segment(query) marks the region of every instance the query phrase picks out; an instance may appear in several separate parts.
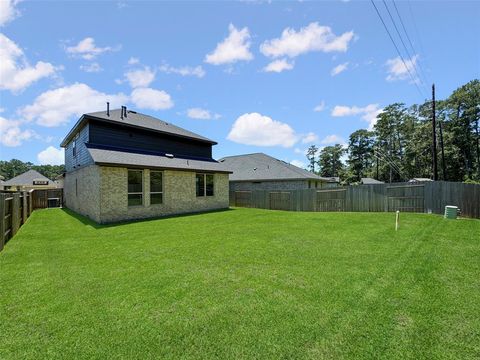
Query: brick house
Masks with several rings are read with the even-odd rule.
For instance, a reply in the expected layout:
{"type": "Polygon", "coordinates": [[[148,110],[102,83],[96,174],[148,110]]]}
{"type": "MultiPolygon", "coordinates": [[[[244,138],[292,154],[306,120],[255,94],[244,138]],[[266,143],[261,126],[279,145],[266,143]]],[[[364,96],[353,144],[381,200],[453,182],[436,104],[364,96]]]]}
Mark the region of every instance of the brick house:
{"type": "Polygon", "coordinates": [[[65,148],[65,162],[66,170],[64,182],[65,206],[100,223],[107,223],[128,220],[228,208],[228,171],[225,166],[212,158],[212,147],[216,142],[156,118],[129,110],[125,107],[110,111],[107,104],[107,111],[84,114],[67,135],[60,145],[65,148]]]}
{"type": "Polygon", "coordinates": [[[233,172],[230,176],[230,191],[274,190],[291,190],[332,187],[337,186],[338,180],[334,178],[325,178],[263,153],[249,154],[225,157],[219,160],[220,163],[224,164],[233,172]]]}

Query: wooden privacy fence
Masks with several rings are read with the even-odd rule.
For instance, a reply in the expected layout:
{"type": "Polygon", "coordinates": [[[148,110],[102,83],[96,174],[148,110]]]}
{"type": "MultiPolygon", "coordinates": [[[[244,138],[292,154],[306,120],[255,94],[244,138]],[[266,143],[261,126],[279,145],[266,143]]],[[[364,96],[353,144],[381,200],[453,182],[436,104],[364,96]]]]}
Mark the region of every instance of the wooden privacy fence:
{"type": "Polygon", "coordinates": [[[6,192],[0,193],[0,252],[3,248],[5,243],[17,232],[21,225],[23,225],[33,210],[32,201],[32,192],[28,192],[6,192]]]}
{"type": "Polygon", "coordinates": [[[401,183],[366,185],[350,186],[318,190],[312,189],[281,191],[256,190],[252,191],[230,192],[230,205],[234,206],[295,211],[339,211],[362,212],[386,212],[399,210],[403,212],[421,212],[443,214],[446,205],[453,205],[459,207],[463,216],[475,218],[480,218],[480,185],[451,182],[438,181],[436,182],[414,183],[401,183]]]}
{"type": "Polygon", "coordinates": [[[52,207],[57,207],[61,206],[63,199],[63,189],[51,189],[47,190],[34,190],[19,192],[0,192],[0,252],[8,240],[16,234],[21,225],[23,225],[34,209],[52,207]]]}

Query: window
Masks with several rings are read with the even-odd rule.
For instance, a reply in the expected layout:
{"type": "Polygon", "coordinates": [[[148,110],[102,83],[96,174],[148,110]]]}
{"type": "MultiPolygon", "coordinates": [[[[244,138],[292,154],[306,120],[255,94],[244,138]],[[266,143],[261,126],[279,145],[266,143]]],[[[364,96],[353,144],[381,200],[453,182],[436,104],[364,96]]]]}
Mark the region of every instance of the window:
{"type": "Polygon", "coordinates": [[[212,174],[196,174],[196,197],[213,196],[214,194],[214,175],[212,174]]]}
{"type": "Polygon", "coordinates": [[[162,204],[163,200],[163,173],[159,171],[151,171],[150,174],[150,203],[151,205],[156,204],[162,204]]]}
{"type": "Polygon", "coordinates": [[[128,170],[128,206],[138,206],[143,204],[143,170],[128,170]]]}
{"type": "Polygon", "coordinates": [[[76,136],[73,140],[73,141],[72,145],[73,157],[76,157],[76,143],[77,141],[76,136]]]}
{"type": "Polygon", "coordinates": [[[79,138],[79,133],[77,133],[74,137],[72,143],[72,149],[73,157],[76,157],[77,153],[77,142],[79,138]]]}

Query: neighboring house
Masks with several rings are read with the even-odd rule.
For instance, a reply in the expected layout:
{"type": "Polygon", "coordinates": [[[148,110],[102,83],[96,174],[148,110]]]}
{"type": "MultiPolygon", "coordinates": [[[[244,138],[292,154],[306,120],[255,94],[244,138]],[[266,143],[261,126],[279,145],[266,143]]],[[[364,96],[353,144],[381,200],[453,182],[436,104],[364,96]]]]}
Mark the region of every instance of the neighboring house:
{"type": "Polygon", "coordinates": [[[263,153],[255,153],[250,154],[226,157],[218,160],[234,172],[230,176],[230,191],[267,190],[289,190],[332,187],[338,185],[333,178],[324,178],[315,174],[278,159],[272,157],[263,153]]]}
{"type": "Polygon", "coordinates": [[[432,182],[433,180],[429,178],[413,178],[408,181],[409,183],[424,182],[432,182]]]}
{"type": "Polygon", "coordinates": [[[63,173],[59,175],[54,179],[54,181],[57,185],[57,188],[63,188],[64,186],[64,184],[65,174],[63,173]]]}
{"type": "Polygon", "coordinates": [[[57,184],[53,181],[44,176],[38,172],[34,170],[28,170],[28,171],[11,179],[4,182],[3,185],[5,190],[20,191],[27,191],[33,189],[52,189],[57,188],[57,184]]]}
{"type": "Polygon", "coordinates": [[[372,178],[368,178],[369,177],[365,178],[361,178],[361,179],[360,183],[366,185],[380,184],[384,184],[384,182],[382,181],[377,180],[372,178]]]}
{"type": "Polygon", "coordinates": [[[107,106],[107,111],[84,114],[70,131],[61,144],[65,149],[65,161],[66,171],[64,183],[65,206],[100,223],[104,223],[143,218],[227,208],[229,204],[228,185],[228,171],[224,165],[219,163],[212,158],[212,147],[216,142],[156,118],[132,111],[125,108],[109,111],[107,106]]]}

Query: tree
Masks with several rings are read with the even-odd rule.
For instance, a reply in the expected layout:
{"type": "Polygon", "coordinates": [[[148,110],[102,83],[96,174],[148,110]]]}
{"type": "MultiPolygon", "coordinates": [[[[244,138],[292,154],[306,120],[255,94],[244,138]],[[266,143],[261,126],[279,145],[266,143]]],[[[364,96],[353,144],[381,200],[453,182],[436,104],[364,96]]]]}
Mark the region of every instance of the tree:
{"type": "Polygon", "coordinates": [[[347,162],[348,166],[348,172],[350,175],[346,180],[348,183],[360,181],[360,179],[365,176],[367,172],[370,172],[373,164],[373,151],[374,137],[372,132],[364,129],[360,129],[352,133],[349,138],[348,151],[348,158],[347,162]]]}
{"type": "Polygon", "coordinates": [[[306,156],[309,162],[308,169],[310,171],[314,173],[315,173],[315,165],[317,161],[316,157],[318,150],[318,149],[315,145],[311,145],[308,149],[307,151],[307,155],[306,156]]]}
{"type": "Polygon", "coordinates": [[[344,165],[341,160],[341,157],[345,154],[345,150],[342,145],[338,144],[332,146],[328,146],[322,149],[319,156],[318,163],[320,170],[320,175],[326,177],[338,177],[344,169],[344,165]]]}
{"type": "Polygon", "coordinates": [[[403,160],[406,143],[404,133],[404,126],[405,118],[407,114],[407,110],[403,103],[395,103],[384,108],[377,118],[377,122],[374,127],[375,137],[374,155],[379,162],[379,179],[384,180],[389,182],[405,180],[401,167],[403,160]]]}
{"type": "Polygon", "coordinates": [[[8,180],[21,174],[31,169],[35,170],[50,179],[53,180],[59,175],[65,172],[65,168],[64,165],[35,165],[30,162],[25,163],[17,159],[13,159],[9,161],[0,161],[0,175],[4,177],[5,180],[8,180]]]}

